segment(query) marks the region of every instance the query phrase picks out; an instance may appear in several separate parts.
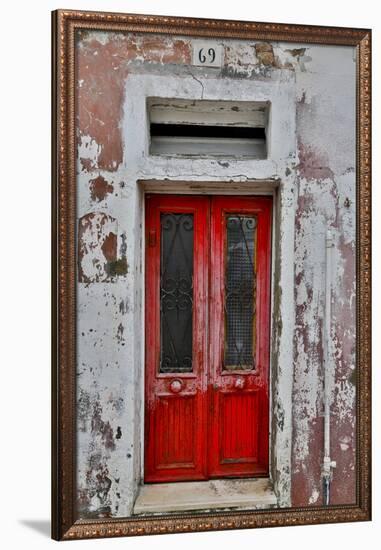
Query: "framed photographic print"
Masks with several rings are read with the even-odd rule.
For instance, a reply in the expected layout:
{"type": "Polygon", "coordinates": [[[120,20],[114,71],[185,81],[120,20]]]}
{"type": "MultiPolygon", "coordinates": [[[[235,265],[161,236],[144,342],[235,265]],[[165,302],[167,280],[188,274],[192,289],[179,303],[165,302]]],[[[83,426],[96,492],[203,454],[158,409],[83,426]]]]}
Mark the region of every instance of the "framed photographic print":
{"type": "Polygon", "coordinates": [[[86,538],[370,520],[370,366],[371,30],[60,10],[53,12],[53,288],[53,538],[60,540],[86,538]]]}

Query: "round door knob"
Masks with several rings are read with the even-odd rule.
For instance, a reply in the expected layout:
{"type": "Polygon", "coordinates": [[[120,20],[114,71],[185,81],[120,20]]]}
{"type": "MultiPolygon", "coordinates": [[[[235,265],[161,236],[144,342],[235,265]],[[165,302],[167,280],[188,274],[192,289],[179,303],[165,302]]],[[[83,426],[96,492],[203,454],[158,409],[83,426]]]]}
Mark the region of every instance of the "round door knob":
{"type": "Polygon", "coordinates": [[[180,380],[176,379],[171,382],[169,387],[172,393],[179,393],[181,390],[183,386],[182,382],[180,380]]]}
{"type": "Polygon", "coordinates": [[[237,389],[243,389],[245,385],[245,379],[240,377],[235,380],[234,387],[237,389]]]}

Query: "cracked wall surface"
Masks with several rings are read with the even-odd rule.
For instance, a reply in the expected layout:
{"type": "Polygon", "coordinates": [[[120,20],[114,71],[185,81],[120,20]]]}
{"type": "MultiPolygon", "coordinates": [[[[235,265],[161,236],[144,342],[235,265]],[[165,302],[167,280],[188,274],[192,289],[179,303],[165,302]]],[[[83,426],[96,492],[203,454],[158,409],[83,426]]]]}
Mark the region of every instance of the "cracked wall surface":
{"type": "Polygon", "coordinates": [[[80,517],[118,517],[130,515],[142,473],[143,355],[144,258],[142,241],[143,193],[137,181],[158,179],[158,188],[167,180],[194,182],[187,192],[196,191],[203,181],[214,182],[229,193],[233,184],[242,190],[247,182],[256,180],[277,182],[272,333],[272,473],[281,505],[304,506],[322,504],[323,418],[323,334],[325,294],[325,234],[329,227],[334,238],[332,321],[332,459],[337,462],[331,486],[331,503],[344,504],[355,502],[355,65],[354,48],[347,47],[232,40],[222,41],[223,63],[219,69],[191,66],[192,39],[179,37],[82,31],[78,36],[76,53],[78,269],[77,376],[77,480],[80,517]],[[272,100],[268,137],[269,153],[267,160],[169,159],[149,156],[144,97],[151,95],[204,99],[272,100]]]}

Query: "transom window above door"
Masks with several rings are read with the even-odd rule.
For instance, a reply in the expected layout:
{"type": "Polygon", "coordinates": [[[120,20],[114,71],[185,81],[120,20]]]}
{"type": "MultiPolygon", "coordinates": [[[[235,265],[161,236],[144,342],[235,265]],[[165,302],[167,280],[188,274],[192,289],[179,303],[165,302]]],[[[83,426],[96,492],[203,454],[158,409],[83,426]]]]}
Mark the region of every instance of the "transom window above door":
{"type": "Polygon", "coordinates": [[[271,104],[267,101],[191,100],[187,99],[150,97],[147,101],[147,109],[149,120],[149,153],[153,155],[195,157],[211,157],[230,158],[263,159],[267,158],[267,131],[271,104]]]}

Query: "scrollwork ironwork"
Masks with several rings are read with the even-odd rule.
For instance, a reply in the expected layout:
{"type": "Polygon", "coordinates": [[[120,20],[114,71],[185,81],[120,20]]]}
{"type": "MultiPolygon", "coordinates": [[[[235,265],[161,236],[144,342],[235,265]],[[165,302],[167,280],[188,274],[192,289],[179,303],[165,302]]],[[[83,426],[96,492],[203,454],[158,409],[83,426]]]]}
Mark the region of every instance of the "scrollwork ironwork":
{"type": "Polygon", "coordinates": [[[160,372],[166,373],[183,372],[192,372],[192,327],[193,305],[193,214],[182,214],[166,213],[161,215],[162,248],[160,293],[161,331],[161,341],[160,372]]]}
{"type": "Polygon", "coordinates": [[[227,242],[227,251],[225,281],[225,361],[225,369],[234,369],[251,370],[255,368],[254,361],[254,330],[255,308],[255,293],[256,285],[254,261],[255,257],[255,239],[256,217],[244,215],[229,215],[226,220],[227,242]]]}

